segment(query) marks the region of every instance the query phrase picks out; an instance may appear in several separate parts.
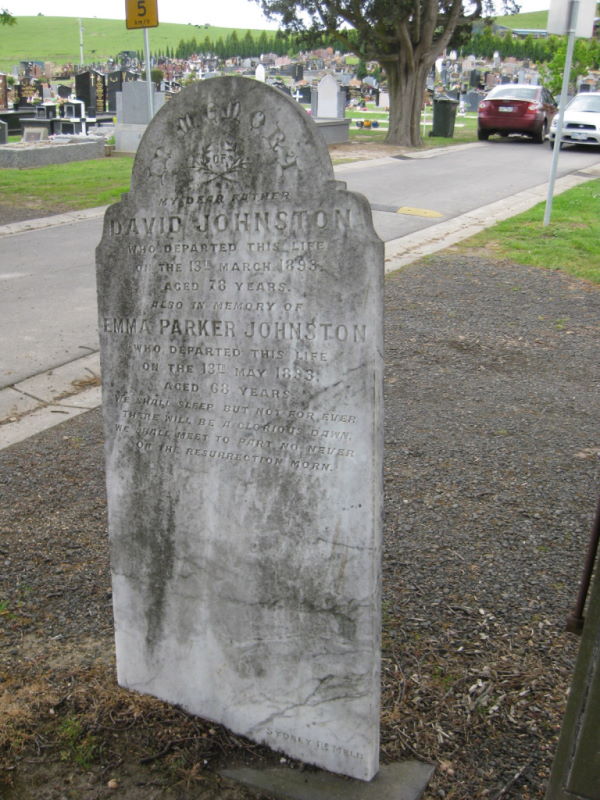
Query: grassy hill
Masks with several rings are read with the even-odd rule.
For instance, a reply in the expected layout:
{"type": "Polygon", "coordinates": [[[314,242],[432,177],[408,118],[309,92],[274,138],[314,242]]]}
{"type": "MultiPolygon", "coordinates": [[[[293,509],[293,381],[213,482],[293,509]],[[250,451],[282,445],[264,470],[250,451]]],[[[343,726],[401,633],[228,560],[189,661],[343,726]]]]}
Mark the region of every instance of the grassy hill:
{"type": "MultiPolygon", "coordinates": [[[[79,39],[79,23],[78,18],[35,16],[31,17],[17,17],[17,25],[0,27],[0,71],[8,72],[22,60],[52,62],[59,65],[67,63],[78,64],[80,60],[79,39]]],[[[109,20],[94,18],[83,18],[85,63],[107,60],[123,50],[143,50],[143,32],[138,30],[130,31],[126,29],[124,20],[109,20]]],[[[197,39],[202,42],[206,36],[215,41],[220,37],[224,38],[234,30],[230,28],[206,27],[202,25],[163,23],[149,31],[151,51],[164,51],[167,46],[175,48],[181,40],[197,39]]],[[[513,28],[545,28],[548,11],[539,11],[496,18],[499,23],[513,28]]],[[[236,29],[240,38],[246,33],[245,29],[236,29]]],[[[273,31],[267,31],[268,36],[273,35],[273,31]]]]}
{"type": "Polygon", "coordinates": [[[512,29],[526,29],[545,30],[547,23],[548,11],[536,11],[495,18],[497,23],[512,29]]]}
{"type": "MultiPolygon", "coordinates": [[[[78,64],[80,60],[79,37],[79,19],[69,17],[47,17],[43,16],[17,17],[17,25],[0,27],[0,71],[10,72],[13,66],[24,60],[51,62],[58,64],[72,63],[78,64]]],[[[109,20],[94,18],[83,18],[84,59],[86,63],[105,60],[124,50],[143,51],[143,32],[139,30],[128,31],[123,20],[109,20]]],[[[169,23],[163,23],[149,31],[151,51],[164,51],[167,46],[176,47],[181,40],[196,39],[203,42],[206,36],[215,41],[232,33],[233,29],[169,23]]],[[[239,37],[246,33],[246,29],[236,29],[239,37]]],[[[274,31],[267,31],[267,35],[272,36],[274,31]]]]}

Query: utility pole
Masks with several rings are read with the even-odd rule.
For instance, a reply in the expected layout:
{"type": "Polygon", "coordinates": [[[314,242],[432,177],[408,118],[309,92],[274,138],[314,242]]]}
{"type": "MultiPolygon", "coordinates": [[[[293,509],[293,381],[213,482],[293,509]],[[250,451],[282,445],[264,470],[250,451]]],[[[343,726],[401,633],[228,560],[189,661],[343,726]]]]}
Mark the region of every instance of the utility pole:
{"type": "Polygon", "coordinates": [[[148,92],[148,103],[149,121],[153,118],[154,114],[153,103],[153,89],[151,79],[151,70],[148,27],[158,27],[158,15],[157,0],[126,0],[126,25],[127,29],[143,29],[144,33],[144,45],[146,72],[146,77],[148,92]]]}
{"type": "Polygon", "coordinates": [[[83,26],[83,22],[81,18],[79,20],[79,36],[80,58],[80,66],[83,70],[84,64],[84,54],[83,33],[84,29],[83,26]]]}

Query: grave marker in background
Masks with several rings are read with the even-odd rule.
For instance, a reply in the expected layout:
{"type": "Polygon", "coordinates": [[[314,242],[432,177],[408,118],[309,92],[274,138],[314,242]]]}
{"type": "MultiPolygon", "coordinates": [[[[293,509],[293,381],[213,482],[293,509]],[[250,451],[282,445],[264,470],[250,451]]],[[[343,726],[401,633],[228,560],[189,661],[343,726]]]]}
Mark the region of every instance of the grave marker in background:
{"type": "Polygon", "coordinates": [[[320,119],[343,119],[345,115],[346,94],[341,88],[338,82],[332,75],[328,74],[323,77],[320,81],[313,96],[312,107],[312,112],[314,117],[320,119]]]}
{"type": "Polygon", "coordinates": [[[296,758],[367,781],[377,772],[379,745],[380,556],[382,488],[382,324],[383,246],[374,231],[367,201],[335,181],[327,148],[307,114],[290,98],[260,82],[236,77],[194,83],[170,101],[153,119],[138,149],[130,193],[108,210],[97,256],[109,515],[118,676],[120,685],[163,698],[296,758]]]}
{"type": "Polygon", "coordinates": [[[0,73],[0,110],[8,110],[8,88],[7,75],[0,73]]]}
{"type": "Polygon", "coordinates": [[[106,109],[106,79],[104,75],[94,70],[91,70],[80,73],[75,76],[75,96],[84,103],[86,112],[104,112],[106,109]]]}

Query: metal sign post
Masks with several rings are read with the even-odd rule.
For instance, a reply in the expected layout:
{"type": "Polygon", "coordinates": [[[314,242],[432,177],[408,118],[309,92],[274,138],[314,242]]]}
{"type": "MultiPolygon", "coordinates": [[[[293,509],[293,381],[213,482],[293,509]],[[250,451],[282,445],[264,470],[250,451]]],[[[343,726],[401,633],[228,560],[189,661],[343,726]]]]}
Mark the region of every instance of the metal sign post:
{"type": "Polygon", "coordinates": [[[548,226],[550,219],[559,153],[561,146],[564,118],[564,113],[567,102],[569,82],[575,41],[576,37],[590,38],[593,32],[594,18],[597,0],[572,0],[567,4],[562,0],[552,0],[548,16],[547,33],[563,35],[567,32],[568,38],[559,109],[549,181],[543,226],[548,226]]]}
{"type": "Polygon", "coordinates": [[[559,113],[554,143],[544,218],[543,223],[544,227],[548,225],[550,220],[558,160],[560,152],[565,108],[567,102],[569,81],[575,40],[575,31],[579,7],[579,0],[571,0],[570,5],[567,46],[561,93],[559,104],[559,113]]]}
{"type": "Polygon", "coordinates": [[[146,69],[146,77],[148,93],[148,99],[149,121],[153,118],[154,113],[153,104],[153,93],[151,77],[149,38],[148,28],[158,26],[158,15],[157,0],[126,0],[126,25],[127,29],[143,29],[144,33],[144,53],[146,69]]]}

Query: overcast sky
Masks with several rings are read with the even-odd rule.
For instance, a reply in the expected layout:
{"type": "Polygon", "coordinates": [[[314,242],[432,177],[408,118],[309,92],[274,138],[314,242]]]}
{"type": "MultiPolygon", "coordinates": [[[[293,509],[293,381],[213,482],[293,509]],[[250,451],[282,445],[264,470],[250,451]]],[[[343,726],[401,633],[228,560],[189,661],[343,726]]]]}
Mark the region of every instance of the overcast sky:
{"type": "MultiPolygon", "coordinates": [[[[219,2],[204,3],[197,0],[158,0],[158,10],[159,20],[164,22],[202,24],[207,23],[217,26],[243,28],[277,28],[276,23],[268,22],[260,12],[259,4],[251,0],[219,0],[219,2]]],[[[81,0],[0,0],[0,8],[5,8],[16,16],[34,16],[41,12],[44,16],[97,17],[112,19],[125,19],[125,0],[101,0],[95,4],[95,14],[91,13],[93,6],[89,3],[82,4],[81,0]]],[[[544,10],[549,8],[550,0],[521,0],[522,11],[544,10]]]]}

